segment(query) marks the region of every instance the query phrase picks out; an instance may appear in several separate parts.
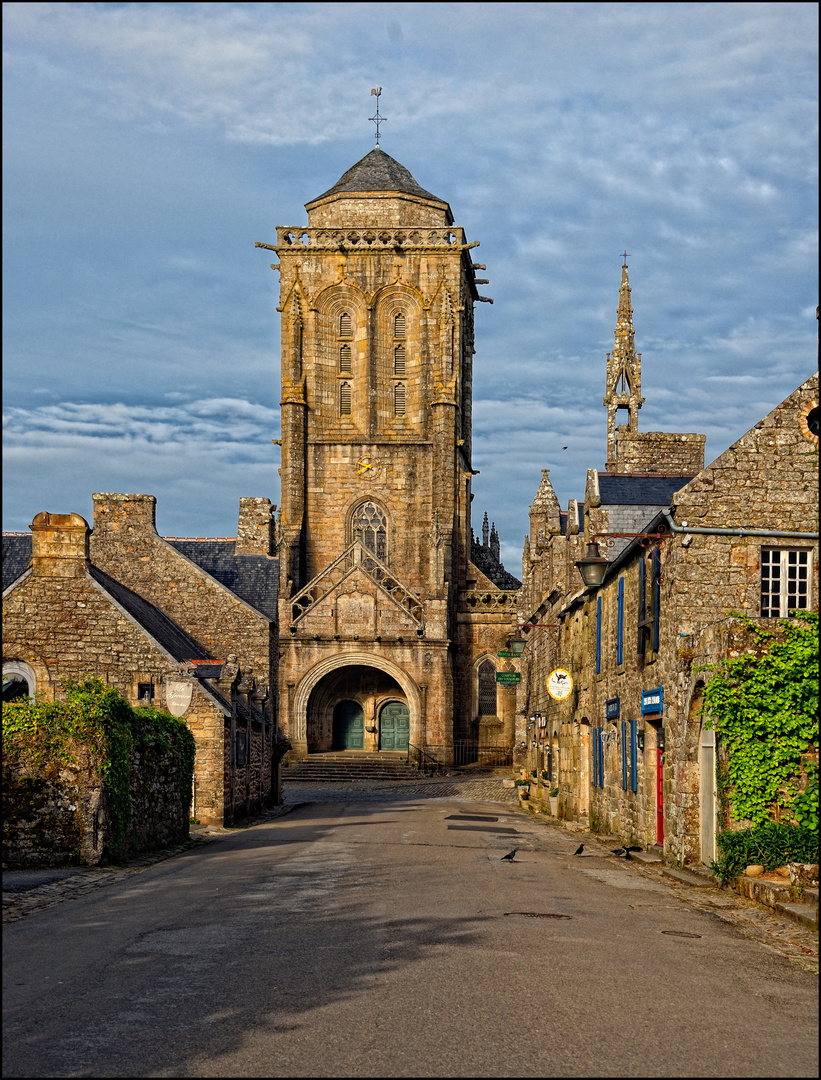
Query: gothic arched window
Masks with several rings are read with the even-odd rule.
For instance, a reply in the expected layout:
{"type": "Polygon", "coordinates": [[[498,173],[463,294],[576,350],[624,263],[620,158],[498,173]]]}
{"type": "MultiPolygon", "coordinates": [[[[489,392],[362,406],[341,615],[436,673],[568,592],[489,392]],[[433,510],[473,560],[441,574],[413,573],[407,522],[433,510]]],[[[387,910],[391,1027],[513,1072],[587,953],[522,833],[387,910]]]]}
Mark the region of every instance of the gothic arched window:
{"type": "Polygon", "coordinates": [[[342,374],[351,374],[352,370],[352,360],[351,347],[345,344],[340,347],[339,362],[339,372],[342,374]]]}
{"type": "Polygon", "coordinates": [[[494,663],[490,660],[485,660],[478,668],[478,715],[483,716],[497,716],[497,699],[496,668],[494,663]]]}
{"type": "Polygon", "coordinates": [[[400,313],[395,316],[394,323],[394,338],[405,338],[406,329],[405,314],[400,313]]]}
{"type": "Polygon", "coordinates": [[[399,343],[394,350],[394,375],[403,376],[406,374],[406,354],[404,344],[399,343]]]}
{"type": "Polygon", "coordinates": [[[352,531],[354,540],[358,540],[381,561],[386,561],[387,551],[387,521],[384,512],[373,502],[368,501],[357,507],[352,518],[352,531]]]}
{"type": "Polygon", "coordinates": [[[351,315],[348,313],[341,313],[339,320],[339,338],[350,338],[352,335],[352,324],[351,315]]]}
{"type": "Polygon", "coordinates": [[[394,406],[395,416],[404,416],[406,409],[406,389],[403,383],[397,383],[394,388],[394,406]]]}
{"type": "Polygon", "coordinates": [[[351,414],[351,385],[347,382],[341,382],[339,390],[339,410],[340,416],[347,416],[351,414]]]}

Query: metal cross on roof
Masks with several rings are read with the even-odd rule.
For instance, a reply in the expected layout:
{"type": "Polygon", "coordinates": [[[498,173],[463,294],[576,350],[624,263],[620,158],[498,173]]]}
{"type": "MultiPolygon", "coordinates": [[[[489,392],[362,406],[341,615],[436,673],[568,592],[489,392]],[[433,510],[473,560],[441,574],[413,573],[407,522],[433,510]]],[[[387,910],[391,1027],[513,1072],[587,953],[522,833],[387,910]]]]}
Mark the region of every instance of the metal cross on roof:
{"type": "Polygon", "coordinates": [[[379,98],[382,91],[382,87],[376,87],[371,89],[371,95],[377,97],[376,110],[376,115],[368,119],[372,122],[374,122],[376,126],[376,145],[379,146],[380,134],[380,124],[386,120],[386,117],[380,116],[379,107],[379,98]]]}
{"type": "Polygon", "coordinates": [[[620,256],[624,259],[623,265],[627,266],[626,261],[629,256],[625,249],[625,252],[620,256]]]}

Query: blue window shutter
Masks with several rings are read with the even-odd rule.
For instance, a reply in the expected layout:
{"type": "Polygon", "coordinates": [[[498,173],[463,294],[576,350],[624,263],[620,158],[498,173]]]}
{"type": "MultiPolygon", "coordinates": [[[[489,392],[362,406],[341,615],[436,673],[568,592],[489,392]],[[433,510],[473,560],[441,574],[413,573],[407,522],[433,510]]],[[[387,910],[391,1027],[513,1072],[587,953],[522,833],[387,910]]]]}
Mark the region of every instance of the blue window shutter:
{"type": "Polygon", "coordinates": [[[623,664],[623,642],[624,620],[624,577],[619,579],[618,598],[617,635],[617,665],[623,664]]]}
{"type": "Polygon", "coordinates": [[[633,719],[630,723],[630,746],[631,764],[630,768],[631,774],[631,791],[637,792],[637,722],[633,719]]]}
{"type": "Polygon", "coordinates": [[[597,597],[597,612],[596,635],[596,673],[600,675],[601,671],[602,643],[602,596],[597,597]]]}
{"type": "Polygon", "coordinates": [[[593,783],[594,787],[598,787],[598,729],[593,727],[592,732],[593,737],[592,741],[593,761],[593,783]]]}
{"type": "Polygon", "coordinates": [[[638,567],[638,585],[639,589],[638,602],[637,652],[639,657],[645,656],[645,642],[646,638],[645,629],[646,581],[646,565],[643,557],[639,560],[638,567]]]}
{"type": "Polygon", "coordinates": [[[604,786],[604,758],[603,751],[604,747],[603,740],[603,728],[598,728],[599,742],[599,786],[603,788],[604,786]]]}
{"type": "Polygon", "coordinates": [[[651,557],[652,567],[651,571],[652,575],[653,599],[653,650],[657,652],[659,648],[660,630],[660,554],[658,548],[654,548],[651,557]]]}
{"type": "Polygon", "coordinates": [[[622,786],[625,791],[627,788],[627,740],[626,736],[627,730],[627,725],[625,721],[621,721],[621,728],[622,756],[622,786]]]}

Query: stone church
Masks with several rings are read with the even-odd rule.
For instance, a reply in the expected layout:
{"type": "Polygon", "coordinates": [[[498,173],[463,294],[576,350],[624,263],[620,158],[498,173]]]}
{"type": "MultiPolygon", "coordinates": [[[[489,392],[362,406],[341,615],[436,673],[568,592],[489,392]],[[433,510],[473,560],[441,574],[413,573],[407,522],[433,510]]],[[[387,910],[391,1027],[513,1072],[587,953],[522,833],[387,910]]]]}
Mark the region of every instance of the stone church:
{"type": "Polygon", "coordinates": [[[279,635],[279,719],[298,757],[331,750],[404,751],[411,747],[444,762],[513,745],[515,699],[496,684],[497,656],[514,632],[517,581],[501,566],[496,531],[476,544],[471,530],[473,305],[481,300],[472,251],[447,202],[421,187],[406,169],[377,146],[322,194],[307,203],[308,227],[280,227],[274,246],[280,278],[282,413],[281,503],[277,537],[280,566],[279,635]]]}
{"type": "Polygon", "coordinates": [[[196,811],[204,822],[233,821],[278,796],[278,760],[288,739],[291,759],[344,750],[350,760],[373,753],[451,764],[510,762],[515,729],[515,691],[497,682],[497,666],[516,669],[513,659],[496,660],[515,632],[518,581],[501,566],[497,530],[484,519],[480,541],[471,529],[473,305],[481,300],[472,249],[446,202],[422,188],[404,167],[377,147],[307,206],[308,226],[278,228],[276,251],[281,279],[281,506],[275,523],[268,498],[242,497],[236,538],[159,537],[153,495],[95,493],[93,528],[76,514],[38,513],[31,534],[4,535],[4,699],[23,693],[52,701],[64,680],[95,674],[133,701],[171,708],[174,686],[188,682],[186,719],[197,738],[196,811]]]}

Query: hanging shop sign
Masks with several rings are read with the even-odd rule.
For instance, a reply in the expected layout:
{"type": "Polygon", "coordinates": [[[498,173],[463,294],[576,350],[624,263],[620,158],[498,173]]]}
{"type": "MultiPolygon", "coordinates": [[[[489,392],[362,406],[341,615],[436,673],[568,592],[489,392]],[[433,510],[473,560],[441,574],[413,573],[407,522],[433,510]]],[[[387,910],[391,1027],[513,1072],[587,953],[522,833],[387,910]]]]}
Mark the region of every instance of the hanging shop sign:
{"type": "Polygon", "coordinates": [[[503,671],[496,672],[496,680],[498,684],[507,685],[505,686],[519,684],[521,680],[521,673],[517,672],[503,671]]]}
{"type": "Polygon", "coordinates": [[[663,687],[661,686],[653,690],[642,692],[642,705],[641,710],[643,715],[661,714],[663,710],[663,687]]]}
{"type": "Polygon", "coordinates": [[[618,694],[616,697],[606,700],[606,720],[614,720],[620,717],[620,700],[618,694]]]}
{"type": "Polygon", "coordinates": [[[570,673],[564,669],[558,668],[552,671],[547,680],[547,689],[550,696],[555,700],[560,701],[564,700],[572,693],[573,687],[573,682],[570,673]]]}

